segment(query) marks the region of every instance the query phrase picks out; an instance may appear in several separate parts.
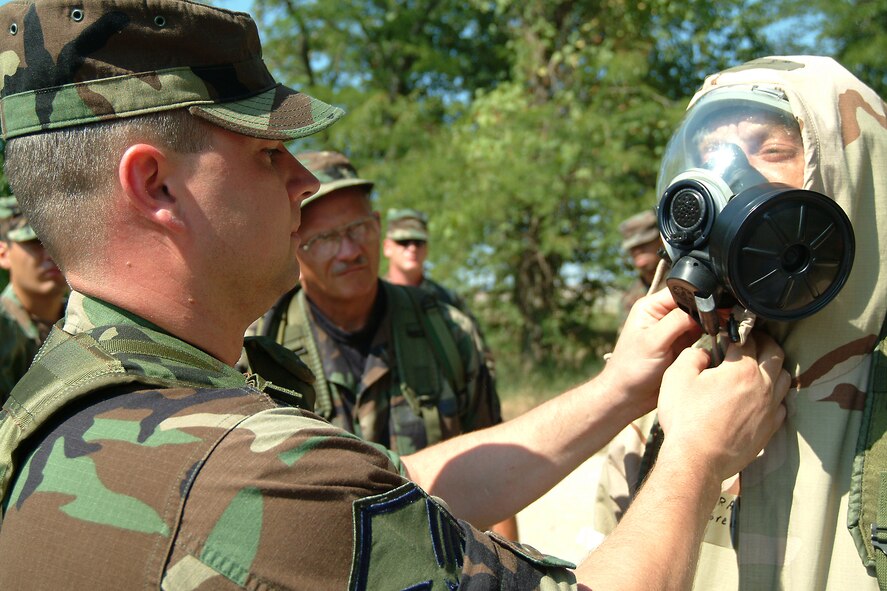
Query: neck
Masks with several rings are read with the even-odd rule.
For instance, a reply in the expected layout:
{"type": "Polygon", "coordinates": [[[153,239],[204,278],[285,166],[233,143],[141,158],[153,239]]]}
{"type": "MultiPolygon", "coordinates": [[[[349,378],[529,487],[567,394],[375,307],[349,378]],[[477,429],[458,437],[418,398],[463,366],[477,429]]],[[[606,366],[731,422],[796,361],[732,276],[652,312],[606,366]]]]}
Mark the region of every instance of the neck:
{"type": "Polygon", "coordinates": [[[312,289],[310,285],[303,281],[303,289],[311,301],[323,314],[329,320],[340,329],[346,332],[355,332],[363,328],[368,322],[376,300],[380,284],[376,281],[370,293],[359,298],[343,299],[335,299],[327,297],[312,289]]]}
{"type": "Polygon", "coordinates": [[[49,294],[36,294],[20,289],[18,285],[13,282],[12,287],[13,291],[23,307],[31,316],[48,323],[53,323],[62,317],[64,311],[63,309],[64,293],[63,289],[49,294]]]}
{"type": "Polygon", "coordinates": [[[390,265],[386,279],[393,284],[401,285],[418,286],[422,283],[424,276],[421,268],[418,268],[412,271],[405,271],[401,269],[390,265]]]}
{"type": "Polygon", "coordinates": [[[68,278],[72,288],[85,294],[104,300],[151,322],[172,335],[204,351],[232,367],[238,360],[242,351],[244,334],[249,324],[263,312],[251,313],[249,307],[239,304],[233,305],[218,296],[226,289],[220,287],[215,294],[200,289],[194,280],[176,272],[175,267],[157,268],[149,263],[143,269],[135,261],[125,263],[124,269],[103,268],[103,280],[84,278],[72,273],[68,278]]]}

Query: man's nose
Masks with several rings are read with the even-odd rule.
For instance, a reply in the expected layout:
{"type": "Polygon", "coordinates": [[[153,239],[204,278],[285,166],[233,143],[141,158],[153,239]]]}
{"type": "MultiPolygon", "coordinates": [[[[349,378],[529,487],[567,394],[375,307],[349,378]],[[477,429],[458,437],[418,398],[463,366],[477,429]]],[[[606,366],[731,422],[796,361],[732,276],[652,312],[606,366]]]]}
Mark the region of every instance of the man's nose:
{"type": "Polygon", "coordinates": [[[338,258],[349,259],[361,254],[360,244],[356,241],[347,233],[343,233],[341,239],[337,254],[338,258]]]}
{"type": "Polygon", "coordinates": [[[300,206],[303,201],[318,191],[320,187],[320,181],[309,171],[291,154],[287,152],[292,169],[292,176],[288,184],[288,188],[291,198],[300,206]]]}

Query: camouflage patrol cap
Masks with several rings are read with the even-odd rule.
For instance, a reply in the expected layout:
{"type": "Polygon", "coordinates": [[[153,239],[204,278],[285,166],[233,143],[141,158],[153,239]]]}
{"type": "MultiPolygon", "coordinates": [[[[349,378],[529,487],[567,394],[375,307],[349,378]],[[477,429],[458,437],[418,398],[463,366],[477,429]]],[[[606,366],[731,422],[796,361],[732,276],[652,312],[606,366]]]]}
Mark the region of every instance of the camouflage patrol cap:
{"type": "Polygon", "coordinates": [[[313,174],[321,181],[320,189],[313,195],[303,201],[301,207],[305,206],[321,197],[339,189],[350,187],[365,187],[368,193],[372,190],[374,182],[359,178],[356,170],[347,157],[336,151],[311,151],[297,154],[296,158],[313,174]]]}
{"type": "Polygon", "coordinates": [[[403,240],[417,240],[428,241],[428,236],[427,225],[428,219],[426,214],[417,210],[408,208],[401,209],[389,209],[387,216],[387,232],[386,237],[394,241],[403,240]]]}
{"type": "Polygon", "coordinates": [[[219,9],[187,0],[12,0],[0,8],[0,119],[4,139],[56,129],[186,107],[193,114],[231,131],[259,138],[283,140],[304,137],[327,127],[343,115],[343,111],[275,82],[264,63],[256,25],[248,14],[219,9]]]}
{"type": "Polygon", "coordinates": [[[13,196],[4,196],[0,198],[0,239],[18,242],[25,242],[38,239],[18,204],[17,199],[13,196]]]}
{"type": "Polygon", "coordinates": [[[654,210],[646,210],[628,218],[619,225],[619,229],[623,237],[622,248],[627,251],[634,247],[648,243],[658,239],[660,235],[657,224],[657,218],[654,210]]]}

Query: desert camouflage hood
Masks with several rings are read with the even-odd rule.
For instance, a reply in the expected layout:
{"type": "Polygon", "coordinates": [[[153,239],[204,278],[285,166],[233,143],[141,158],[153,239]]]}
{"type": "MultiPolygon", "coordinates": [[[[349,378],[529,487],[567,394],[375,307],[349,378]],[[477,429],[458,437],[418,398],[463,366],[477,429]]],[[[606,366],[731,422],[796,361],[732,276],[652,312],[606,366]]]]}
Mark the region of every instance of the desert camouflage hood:
{"type": "Polygon", "coordinates": [[[868,389],[871,360],[887,310],[887,277],[882,262],[887,242],[887,122],[883,100],[833,60],[821,57],[774,57],[754,61],[709,77],[693,101],[715,88],[731,85],[760,84],[782,88],[800,125],[805,155],[804,187],[832,197],[849,216],[856,236],[856,257],[849,279],[837,298],[816,315],[796,322],[768,322],[759,324],[782,344],[786,353],[786,368],[792,375],[795,388],[789,392],[787,424],[775,436],[762,457],[743,472],[741,482],[741,509],[738,514],[738,556],[726,545],[704,544],[696,588],[707,589],[819,589],[836,588],[877,589],[877,582],[863,567],[847,527],[848,489],[863,406],[868,389]]]}
{"type": "Polygon", "coordinates": [[[887,198],[887,170],[883,165],[887,159],[887,123],[881,98],[829,57],[766,57],[709,77],[690,105],[710,90],[729,85],[765,84],[783,89],[800,124],[806,160],[804,187],[832,197],[850,217],[856,235],[857,252],[853,270],[843,292],[817,316],[792,323],[768,323],[766,330],[775,336],[786,348],[789,369],[804,387],[829,375],[835,378],[864,363],[887,311],[887,275],[880,269],[881,253],[879,231],[887,222],[887,206],[876,206],[887,198]]]}

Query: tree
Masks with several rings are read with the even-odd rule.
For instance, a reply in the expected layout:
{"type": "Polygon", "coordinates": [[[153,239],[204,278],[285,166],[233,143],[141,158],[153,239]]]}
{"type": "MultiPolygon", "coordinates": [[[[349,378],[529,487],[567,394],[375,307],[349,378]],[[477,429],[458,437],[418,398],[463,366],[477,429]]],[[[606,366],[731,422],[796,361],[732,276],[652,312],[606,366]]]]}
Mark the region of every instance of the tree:
{"type": "Polygon", "coordinates": [[[802,35],[788,35],[778,40],[789,51],[830,55],[872,88],[882,97],[887,96],[887,62],[883,59],[887,52],[887,0],[852,0],[841,2],[834,2],[826,0],[815,0],[804,2],[797,0],[782,0],[781,9],[794,31],[804,31],[802,35]]]}
{"type": "Polygon", "coordinates": [[[476,89],[495,86],[509,74],[504,35],[492,7],[481,3],[474,4],[460,0],[343,0],[335,3],[312,0],[255,0],[255,9],[266,38],[266,56],[279,77],[321,98],[345,107],[350,115],[319,140],[353,154],[366,171],[385,176],[384,165],[392,163],[421,143],[422,135],[447,122],[451,108],[465,103],[476,89]]]}
{"type": "Polygon", "coordinates": [[[514,57],[511,79],[477,95],[466,115],[442,133],[434,150],[405,157],[386,194],[397,203],[414,202],[418,194],[444,229],[441,243],[458,245],[443,254],[445,268],[455,268],[463,260],[495,304],[486,321],[517,330],[521,352],[527,361],[536,365],[550,356],[579,358],[588,353],[589,321],[604,281],[613,277],[622,265],[614,230],[618,220],[644,207],[652,207],[659,152],[682,108],[647,82],[648,57],[654,42],[644,31],[650,29],[651,13],[620,2],[499,1],[500,18],[509,24],[509,49],[514,57]]]}
{"type": "Polygon", "coordinates": [[[346,109],[351,113],[319,141],[350,154],[364,177],[375,180],[381,206],[413,206],[431,213],[436,278],[485,294],[480,315],[495,336],[497,327],[521,338],[497,341],[513,345],[533,365],[549,358],[581,360],[589,351],[596,300],[627,269],[618,250],[617,221],[655,203],[654,187],[661,153],[691,94],[706,74],[765,52],[764,18],[743,9],[747,6],[768,7],[755,1],[581,0],[347,0],[327,4],[316,0],[256,0],[270,63],[282,78],[346,109]]]}

